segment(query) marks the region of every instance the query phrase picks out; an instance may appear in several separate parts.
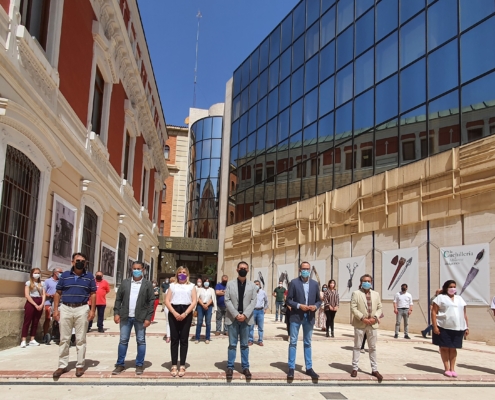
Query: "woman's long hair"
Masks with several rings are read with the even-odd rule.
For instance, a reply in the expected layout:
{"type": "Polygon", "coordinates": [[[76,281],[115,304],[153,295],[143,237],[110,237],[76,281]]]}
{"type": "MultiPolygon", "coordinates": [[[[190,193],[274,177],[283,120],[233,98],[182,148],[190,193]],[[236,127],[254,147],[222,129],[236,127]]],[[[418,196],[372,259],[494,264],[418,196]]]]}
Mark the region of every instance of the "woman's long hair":
{"type": "Polygon", "coordinates": [[[442,289],[442,293],[440,294],[448,295],[448,290],[449,286],[453,283],[457,285],[455,280],[448,280],[443,284],[442,289]]]}
{"type": "Polygon", "coordinates": [[[186,282],[184,283],[188,284],[190,283],[189,279],[190,275],[188,268],[183,266],[179,266],[176,271],[175,278],[177,279],[177,283],[179,283],[178,273],[185,272],[187,276],[186,282]]]}
{"type": "Polygon", "coordinates": [[[29,289],[30,293],[35,291],[35,287],[38,292],[39,292],[40,296],[42,296],[43,288],[42,290],[41,274],[41,270],[38,268],[32,268],[30,271],[30,282],[29,289]],[[39,271],[40,275],[39,279],[34,279],[33,274],[35,271],[39,271]]]}
{"type": "Polygon", "coordinates": [[[330,279],[328,282],[328,289],[331,290],[330,286],[330,282],[331,283],[333,282],[334,284],[334,288],[332,289],[337,290],[336,281],[334,279],[330,279]]]}

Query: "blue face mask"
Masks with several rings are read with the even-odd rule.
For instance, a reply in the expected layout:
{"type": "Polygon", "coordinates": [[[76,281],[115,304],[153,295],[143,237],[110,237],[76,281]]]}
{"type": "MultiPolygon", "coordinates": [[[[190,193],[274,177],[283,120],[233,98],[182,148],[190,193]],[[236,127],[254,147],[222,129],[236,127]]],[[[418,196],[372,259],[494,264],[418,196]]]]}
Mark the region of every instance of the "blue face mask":
{"type": "Polygon", "coordinates": [[[141,277],[142,275],[142,271],[140,270],[133,270],[133,276],[137,278],[141,277]]]}
{"type": "Polygon", "coordinates": [[[372,286],[370,282],[362,282],[361,287],[366,290],[367,290],[371,289],[371,285],[372,286]]]}
{"type": "Polygon", "coordinates": [[[204,284],[203,284],[205,288],[208,288],[209,286],[209,282],[204,282],[204,284]]]}
{"type": "Polygon", "coordinates": [[[301,272],[301,276],[304,278],[309,278],[310,276],[310,271],[308,270],[302,270],[301,272]]]}

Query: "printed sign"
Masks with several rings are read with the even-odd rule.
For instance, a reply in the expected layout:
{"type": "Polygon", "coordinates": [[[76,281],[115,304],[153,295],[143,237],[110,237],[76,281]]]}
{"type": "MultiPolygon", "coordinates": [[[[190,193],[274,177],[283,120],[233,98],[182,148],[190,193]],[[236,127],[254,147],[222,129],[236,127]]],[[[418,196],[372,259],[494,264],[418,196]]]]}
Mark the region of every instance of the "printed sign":
{"type": "Polygon", "coordinates": [[[400,291],[401,284],[404,283],[408,285],[408,291],[412,296],[414,300],[419,300],[419,278],[418,265],[419,258],[418,247],[401,249],[382,252],[382,299],[387,300],[393,300],[396,293],[400,291]]]}

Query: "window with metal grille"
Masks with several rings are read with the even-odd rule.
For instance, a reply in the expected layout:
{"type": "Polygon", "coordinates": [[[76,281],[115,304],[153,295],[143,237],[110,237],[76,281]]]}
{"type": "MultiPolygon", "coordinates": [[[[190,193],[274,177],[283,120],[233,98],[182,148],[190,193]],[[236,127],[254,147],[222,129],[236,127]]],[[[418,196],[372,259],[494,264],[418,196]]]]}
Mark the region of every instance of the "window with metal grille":
{"type": "Polygon", "coordinates": [[[143,250],[140,248],[139,247],[138,254],[138,261],[143,262],[143,250]]]}
{"type": "Polygon", "coordinates": [[[129,133],[126,131],[125,139],[124,156],[123,174],[123,178],[127,180],[128,180],[129,172],[129,167],[130,147],[130,143],[131,139],[129,133]]]}
{"type": "Polygon", "coordinates": [[[93,100],[92,119],[91,121],[92,125],[92,131],[99,135],[100,135],[102,118],[103,105],[104,83],[105,85],[104,79],[98,67],[97,66],[96,70],[94,86],[94,95],[93,100]]]}
{"type": "Polygon", "coordinates": [[[40,171],[30,159],[20,151],[10,146],[7,146],[0,213],[0,268],[24,272],[29,272],[32,267],[39,189],[40,181],[40,171]]]}
{"type": "Polygon", "coordinates": [[[49,21],[50,3],[51,0],[21,0],[20,6],[21,24],[25,26],[29,32],[30,36],[34,37],[45,51],[47,42],[49,21]]]}
{"type": "Polygon", "coordinates": [[[89,207],[85,205],[83,228],[82,243],[81,248],[81,252],[86,255],[87,259],[87,270],[94,273],[95,257],[96,244],[97,228],[98,218],[95,212],[89,207]]]}
{"type": "Polygon", "coordinates": [[[125,268],[125,256],[126,242],[126,238],[121,232],[119,235],[118,254],[116,274],[116,286],[119,287],[123,279],[125,268]]]}

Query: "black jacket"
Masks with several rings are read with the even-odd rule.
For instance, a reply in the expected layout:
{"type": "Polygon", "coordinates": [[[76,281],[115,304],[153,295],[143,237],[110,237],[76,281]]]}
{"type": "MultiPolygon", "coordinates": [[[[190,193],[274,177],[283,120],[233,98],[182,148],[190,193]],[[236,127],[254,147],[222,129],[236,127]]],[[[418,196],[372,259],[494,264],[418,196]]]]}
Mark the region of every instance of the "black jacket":
{"type": "MultiPolygon", "coordinates": [[[[140,322],[144,322],[146,320],[151,321],[154,309],[154,305],[155,297],[152,283],[149,280],[142,278],[142,281],[136,304],[135,313],[135,319],[140,322]]],[[[114,310],[114,316],[118,314],[123,321],[127,320],[129,316],[129,306],[131,287],[131,282],[132,278],[128,278],[123,281],[116,295],[114,310]]]]}

